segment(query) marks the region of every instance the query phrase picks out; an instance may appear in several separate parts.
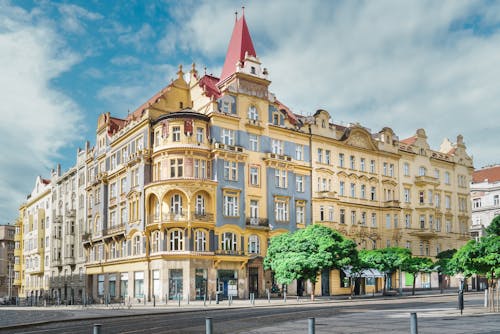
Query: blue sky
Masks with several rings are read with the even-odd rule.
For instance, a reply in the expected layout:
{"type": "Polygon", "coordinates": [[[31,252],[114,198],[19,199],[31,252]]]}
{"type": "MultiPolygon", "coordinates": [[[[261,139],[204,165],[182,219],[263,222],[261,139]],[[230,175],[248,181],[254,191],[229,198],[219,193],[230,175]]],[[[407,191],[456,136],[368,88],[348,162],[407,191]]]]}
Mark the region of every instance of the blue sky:
{"type": "MultiPolygon", "coordinates": [[[[418,128],[425,128],[432,148],[438,149],[443,137],[455,141],[458,134],[462,134],[476,167],[499,163],[500,107],[500,1],[344,1],[257,0],[244,2],[246,17],[257,53],[270,73],[272,91],[295,112],[309,114],[320,108],[328,110],[336,123],[359,122],[374,131],[389,125],[401,139],[413,135],[418,128]]],[[[0,124],[0,145],[4,154],[0,156],[0,224],[15,220],[17,208],[31,190],[37,175],[48,177],[51,169],[60,161],[64,170],[74,164],[76,147],[83,147],[85,138],[93,143],[97,115],[108,110],[116,117],[123,117],[169,83],[181,63],[187,69],[194,60],[199,71],[219,75],[234,22],[234,10],[241,11],[242,1],[15,1],[0,0],[0,114],[3,120],[0,124]]]]}

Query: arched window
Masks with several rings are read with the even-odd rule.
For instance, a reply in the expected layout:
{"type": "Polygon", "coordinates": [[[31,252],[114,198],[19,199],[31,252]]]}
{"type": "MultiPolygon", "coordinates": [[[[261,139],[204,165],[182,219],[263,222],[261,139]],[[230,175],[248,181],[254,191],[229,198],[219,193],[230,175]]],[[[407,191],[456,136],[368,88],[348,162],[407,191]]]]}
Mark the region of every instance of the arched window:
{"type": "Polygon", "coordinates": [[[183,231],[181,230],[173,230],[170,234],[170,250],[173,251],[180,251],[184,250],[183,243],[184,245],[184,238],[183,231]]]}
{"type": "Polygon", "coordinates": [[[159,219],[160,215],[160,206],[159,201],[155,199],[154,204],[154,220],[159,219]]]}
{"type": "Polygon", "coordinates": [[[195,214],[200,216],[204,216],[205,214],[205,199],[203,195],[199,194],[198,196],[197,194],[196,201],[195,214]]]}
{"type": "Polygon", "coordinates": [[[159,244],[160,246],[160,235],[159,231],[155,231],[152,233],[151,244],[151,252],[154,253],[160,251],[159,244]]]}
{"type": "Polygon", "coordinates": [[[254,254],[259,254],[260,252],[260,241],[258,236],[256,235],[250,235],[248,239],[248,252],[254,254]]]}
{"type": "Polygon", "coordinates": [[[197,230],[195,234],[195,247],[196,251],[201,252],[203,252],[207,250],[206,237],[206,232],[201,230],[197,230]]]}
{"type": "Polygon", "coordinates": [[[182,215],[182,198],[180,194],[174,194],[171,198],[171,213],[177,215],[182,215]]]}
{"type": "Polygon", "coordinates": [[[237,241],[236,234],[230,232],[226,232],[222,234],[221,243],[221,249],[225,251],[236,251],[237,249],[237,241]]]}

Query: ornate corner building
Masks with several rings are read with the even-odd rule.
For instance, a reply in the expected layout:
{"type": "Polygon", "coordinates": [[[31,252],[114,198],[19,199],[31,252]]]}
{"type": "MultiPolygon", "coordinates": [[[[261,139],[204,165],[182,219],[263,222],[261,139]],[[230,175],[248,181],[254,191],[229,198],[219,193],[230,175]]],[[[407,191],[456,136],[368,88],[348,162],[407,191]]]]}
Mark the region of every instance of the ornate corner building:
{"type": "MultiPolygon", "coordinates": [[[[236,21],[220,78],[197,72],[194,63],[186,76],[181,65],[176,79],[124,119],[102,113],[97,120],[96,143],[78,151],[75,166],[65,173],[54,171],[51,180],[37,180],[35,190],[20,210],[16,273],[21,296],[46,295],[67,300],[126,300],[140,302],[152,300],[215,298],[215,294],[245,298],[251,293],[262,297],[274,284],[272,273],[262,268],[269,237],[316,223],[331,226],[357,242],[360,248],[409,247],[415,255],[434,256],[441,250],[458,247],[466,241],[470,218],[469,187],[473,167],[460,135],[455,144],[445,140],[438,151],[430,149],[422,128],[411,138],[400,140],[389,127],[375,133],[357,123],[344,126],[334,123],[326,110],[320,110],[310,117],[295,114],[269,91],[269,73],[257,56],[243,15],[236,21]]],[[[344,293],[341,272],[323,272],[318,294],[344,293]]],[[[305,287],[302,281],[290,288],[299,294],[305,287]]]]}

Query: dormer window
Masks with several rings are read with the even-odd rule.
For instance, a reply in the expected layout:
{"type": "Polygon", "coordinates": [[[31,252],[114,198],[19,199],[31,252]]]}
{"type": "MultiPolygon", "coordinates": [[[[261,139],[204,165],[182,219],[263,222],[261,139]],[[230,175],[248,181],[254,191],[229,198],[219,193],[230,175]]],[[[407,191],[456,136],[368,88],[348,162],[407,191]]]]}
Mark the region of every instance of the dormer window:
{"type": "Polygon", "coordinates": [[[251,74],[256,74],[256,68],[253,66],[251,66],[251,70],[250,68],[251,72],[251,74]]]}
{"type": "Polygon", "coordinates": [[[225,113],[229,113],[230,105],[228,101],[223,101],[222,106],[222,112],[225,113]]]}
{"type": "Polygon", "coordinates": [[[273,116],[273,125],[279,125],[279,115],[276,113],[274,113],[273,116]]]}
{"type": "Polygon", "coordinates": [[[325,120],[322,120],[322,128],[325,128],[326,127],[325,122],[325,120]]]}

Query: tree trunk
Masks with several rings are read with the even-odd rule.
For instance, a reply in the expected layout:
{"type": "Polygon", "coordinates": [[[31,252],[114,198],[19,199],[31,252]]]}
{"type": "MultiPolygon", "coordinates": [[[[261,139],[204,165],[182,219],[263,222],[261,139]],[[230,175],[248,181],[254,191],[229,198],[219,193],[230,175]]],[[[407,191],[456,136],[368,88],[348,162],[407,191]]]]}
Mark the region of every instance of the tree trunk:
{"type": "Polygon", "coordinates": [[[386,288],[387,278],[387,274],[384,275],[383,286],[383,295],[386,295],[386,288]]]}
{"type": "Polygon", "coordinates": [[[417,275],[414,274],[413,277],[413,281],[412,294],[414,297],[415,293],[416,279],[416,277],[417,275]]]}
{"type": "Polygon", "coordinates": [[[311,299],[311,301],[314,301],[315,295],[315,290],[316,282],[311,282],[312,286],[311,299]]]}

